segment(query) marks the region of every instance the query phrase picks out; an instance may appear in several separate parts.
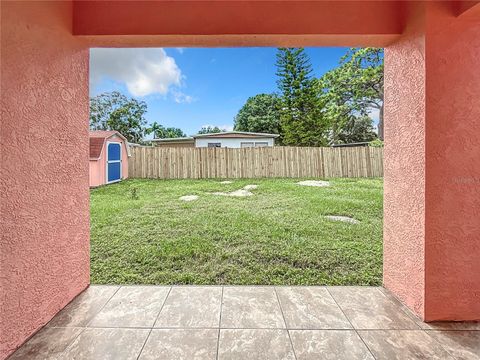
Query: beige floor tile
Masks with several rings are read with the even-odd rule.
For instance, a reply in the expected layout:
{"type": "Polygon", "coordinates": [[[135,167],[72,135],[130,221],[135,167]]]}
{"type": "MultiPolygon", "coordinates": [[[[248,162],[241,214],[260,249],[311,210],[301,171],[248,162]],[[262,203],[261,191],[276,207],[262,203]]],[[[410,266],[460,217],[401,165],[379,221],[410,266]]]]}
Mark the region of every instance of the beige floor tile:
{"type": "Polygon", "coordinates": [[[215,360],[217,351],[218,329],[154,329],[150,335],[139,359],[140,360],[154,360],[158,359],[165,360],[215,360]]]}
{"type": "Polygon", "coordinates": [[[295,360],[294,354],[288,334],[287,330],[261,329],[221,329],[220,334],[218,360],[295,360]]]}
{"type": "Polygon", "coordinates": [[[459,360],[480,360],[480,331],[427,331],[427,334],[435,339],[451,354],[459,360]]]}
{"type": "Polygon", "coordinates": [[[63,360],[118,360],[135,360],[137,359],[150,331],[149,329],[130,329],[112,328],[108,329],[98,328],[86,328],[80,335],[73,344],[68,347],[61,358],[63,360]]]}
{"type": "Polygon", "coordinates": [[[320,359],[329,360],[375,360],[361,339],[354,330],[289,330],[290,335],[297,360],[316,360],[320,359]]]}
{"type": "Polygon", "coordinates": [[[286,323],[287,328],[292,329],[352,329],[351,325],[326,288],[318,287],[278,287],[276,289],[286,323]]]}
{"type": "Polygon", "coordinates": [[[377,360],[455,360],[437,341],[428,335],[422,330],[360,330],[359,334],[366,344],[377,360]]]}
{"type": "Polygon", "coordinates": [[[44,327],[8,359],[11,360],[44,360],[57,359],[67,347],[82,332],[83,328],[65,327],[67,328],[55,327],[44,327]]]}
{"type": "Polygon", "coordinates": [[[285,328],[285,324],[274,287],[225,287],[224,289],[221,322],[221,328],[285,328]]]}
{"type": "Polygon", "coordinates": [[[161,309],[170,288],[157,286],[125,286],[120,289],[97,315],[93,319],[89,326],[94,327],[153,327],[156,319],[161,309]]]}
{"type": "Polygon", "coordinates": [[[417,319],[385,289],[370,287],[298,287],[230,286],[223,287],[191,286],[171,287],[159,286],[91,286],[64,309],[43,329],[13,354],[11,359],[60,359],[64,360],[77,359],[137,359],[143,347],[142,359],[213,359],[218,347],[220,360],[291,359],[303,360],[316,359],[371,359],[370,354],[377,359],[447,359],[480,360],[480,322],[446,322],[426,324],[417,319]],[[158,328],[151,330],[156,318],[158,328]],[[358,332],[348,328],[351,322],[358,332]]]}
{"type": "Polygon", "coordinates": [[[414,330],[419,328],[415,321],[403,311],[399,305],[377,288],[373,287],[328,287],[329,291],[352,324],[357,329],[410,329],[414,330]]]}
{"type": "Polygon", "coordinates": [[[222,291],[222,287],[215,287],[211,286],[203,287],[196,287],[173,287],[169,295],[155,324],[155,327],[168,328],[172,327],[187,328],[219,328],[222,291]]]}
{"type": "Polygon", "coordinates": [[[90,286],[63,309],[49,322],[47,326],[72,327],[82,327],[87,325],[91,320],[102,308],[115,293],[119,288],[119,286],[90,286]]]}

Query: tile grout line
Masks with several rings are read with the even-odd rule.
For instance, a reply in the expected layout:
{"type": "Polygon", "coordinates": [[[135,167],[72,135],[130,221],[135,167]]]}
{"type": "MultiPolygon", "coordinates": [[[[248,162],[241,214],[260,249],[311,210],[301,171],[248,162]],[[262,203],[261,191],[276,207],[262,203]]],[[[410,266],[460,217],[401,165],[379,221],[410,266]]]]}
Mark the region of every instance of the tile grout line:
{"type": "Polygon", "coordinates": [[[152,327],[149,328],[150,331],[149,332],[142,346],[136,359],[138,360],[139,359],[148,340],[159,316],[171,291],[172,287],[173,286],[169,286],[169,289],[160,309],[153,323],[152,327]]]}
{"type": "Polygon", "coordinates": [[[122,286],[118,286],[118,287],[105,303],[99,310],[99,311],[94,314],[88,323],[83,326],[82,329],[77,336],[75,336],[72,340],[65,348],[61,353],[63,356],[66,352],[75,342],[80,336],[88,327],[88,326],[93,320],[104,308],[111,299],[115,296],[122,286]]]}
{"type": "MultiPolygon", "coordinates": [[[[479,332],[480,330],[445,330],[419,329],[397,328],[378,328],[374,329],[368,328],[359,328],[358,331],[417,331],[436,332],[479,332]]],[[[290,327],[289,330],[296,331],[352,331],[354,328],[308,327],[307,328],[301,327],[290,327]]],[[[218,327],[199,326],[195,327],[182,326],[174,327],[162,326],[160,327],[154,327],[152,329],[171,330],[215,330],[220,328],[218,327]]],[[[153,327],[144,326],[91,326],[87,329],[126,329],[141,330],[150,329],[153,327]]],[[[222,330],[285,330],[285,327],[221,327],[222,330]]],[[[54,329],[70,329],[77,328],[82,329],[87,328],[81,326],[63,327],[57,326],[59,327],[48,327],[54,329]]]]}
{"type": "Polygon", "coordinates": [[[160,309],[157,315],[143,344],[140,350],[136,359],[137,360],[139,359],[150,336],[158,319],[161,312],[169,296],[172,289],[172,286],[169,286],[169,289],[160,309]]]}
{"type": "Polygon", "coordinates": [[[117,290],[113,293],[105,303],[92,317],[85,326],[85,328],[88,328],[91,323],[92,323],[94,319],[106,306],[112,299],[120,290],[122,287],[123,286],[119,286],[117,290]]]}
{"type": "MultiPolygon", "coordinates": [[[[424,330],[417,322],[418,318],[399,300],[394,296],[386,293],[378,287],[377,290],[389,301],[393,303],[398,306],[403,313],[411,320],[412,320],[419,330],[424,330]]],[[[382,286],[383,289],[389,291],[386,289],[382,286]]],[[[414,330],[416,329],[411,329],[414,330]]]]}
{"type": "Polygon", "coordinates": [[[62,355],[66,354],[66,352],[75,342],[80,336],[87,328],[88,327],[82,327],[82,329],[78,334],[78,335],[74,337],[70,343],[68,343],[68,344],[65,348],[60,354],[62,355]]]}
{"type": "Polygon", "coordinates": [[[224,286],[222,286],[221,301],[220,305],[220,309],[219,324],[217,341],[216,356],[216,360],[218,360],[219,354],[220,333],[221,327],[221,323],[223,307],[224,290],[224,286]]]}
{"type": "Polygon", "coordinates": [[[158,320],[159,317],[171,292],[171,291],[173,288],[173,286],[168,286],[168,288],[169,288],[166,296],[158,313],[153,324],[150,328],[153,329],[155,329],[155,325],[158,320]]]}
{"type": "Polygon", "coordinates": [[[335,298],[331,293],[328,288],[326,290],[342,313],[347,320],[350,324],[357,335],[365,346],[369,353],[372,355],[373,359],[376,359],[375,355],[373,353],[364,340],[361,336],[357,329],[355,328],[353,324],[350,320],[345,313],[343,309],[338,303],[335,298]]]}
{"type": "Polygon", "coordinates": [[[451,350],[450,350],[443,346],[443,345],[436,337],[430,336],[426,330],[424,329],[421,330],[425,333],[426,337],[427,336],[432,339],[433,339],[434,342],[438,343],[440,347],[444,350],[446,350],[444,351],[455,359],[459,358],[453,354],[455,353],[451,353],[451,350]]]}
{"type": "Polygon", "coordinates": [[[290,344],[291,344],[292,350],[295,360],[297,360],[297,358],[294,346],[293,347],[293,342],[290,335],[290,331],[289,331],[285,317],[281,303],[277,292],[277,289],[274,285],[274,291],[279,305],[283,320],[285,325],[285,329],[286,329],[290,344]]]}

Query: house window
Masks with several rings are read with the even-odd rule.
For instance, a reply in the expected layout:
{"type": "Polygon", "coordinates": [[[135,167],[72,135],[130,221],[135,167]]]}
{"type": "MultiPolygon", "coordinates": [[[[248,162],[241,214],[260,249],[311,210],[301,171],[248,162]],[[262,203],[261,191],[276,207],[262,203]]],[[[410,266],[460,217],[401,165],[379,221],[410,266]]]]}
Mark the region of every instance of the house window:
{"type": "Polygon", "coordinates": [[[208,143],[208,147],[211,148],[215,148],[219,147],[217,148],[221,147],[221,143],[208,143]]]}
{"type": "Polygon", "coordinates": [[[241,142],[241,148],[243,148],[254,147],[254,143],[252,142],[241,142]]]}
{"type": "Polygon", "coordinates": [[[255,147],[268,147],[268,142],[255,142],[255,147]]]}

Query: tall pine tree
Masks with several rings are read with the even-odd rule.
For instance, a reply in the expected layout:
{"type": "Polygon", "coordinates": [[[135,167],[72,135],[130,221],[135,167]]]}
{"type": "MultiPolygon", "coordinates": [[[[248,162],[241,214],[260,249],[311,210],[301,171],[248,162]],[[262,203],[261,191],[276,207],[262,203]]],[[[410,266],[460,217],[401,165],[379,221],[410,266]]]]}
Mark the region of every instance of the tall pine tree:
{"type": "Polygon", "coordinates": [[[282,133],[282,141],[284,145],[301,146],[323,146],[327,144],[327,125],[322,115],[320,100],[315,85],[316,79],[312,78],[312,67],[309,59],[303,48],[279,48],[277,54],[277,84],[281,94],[281,105],[280,114],[282,133]]]}

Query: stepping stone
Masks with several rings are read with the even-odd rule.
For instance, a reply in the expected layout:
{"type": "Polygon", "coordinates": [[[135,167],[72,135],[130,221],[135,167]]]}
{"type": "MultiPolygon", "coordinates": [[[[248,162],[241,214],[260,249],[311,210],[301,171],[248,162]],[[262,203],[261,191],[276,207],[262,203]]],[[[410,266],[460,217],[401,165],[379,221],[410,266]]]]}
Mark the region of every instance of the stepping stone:
{"type": "Polygon", "coordinates": [[[259,186],[257,185],[247,185],[242,189],[238,190],[226,193],[227,192],[216,192],[212,194],[215,195],[224,196],[237,197],[244,197],[251,196],[254,194],[248,190],[252,190],[255,189],[259,186]]]}
{"type": "Polygon", "coordinates": [[[346,216],[336,216],[333,215],[329,216],[325,216],[325,218],[326,218],[333,221],[339,221],[348,223],[353,224],[357,224],[361,223],[357,220],[353,218],[346,216]]]}
{"type": "Polygon", "coordinates": [[[222,192],[216,192],[212,194],[215,195],[224,196],[237,197],[245,197],[254,195],[250,191],[242,189],[228,193],[222,192]]]}
{"type": "Polygon", "coordinates": [[[304,186],[321,187],[326,187],[330,186],[330,183],[327,181],[308,180],[307,180],[305,181],[301,181],[296,184],[304,186]]]}
{"type": "Polygon", "coordinates": [[[245,189],[241,189],[239,190],[234,191],[230,193],[229,192],[229,196],[236,197],[242,197],[251,196],[254,194],[249,191],[245,189]]]}
{"type": "Polygon", "coordinates": [[[187,196],[183,196],[179,198],[179,200],[187,202],[194,201],[198,199],[200,197],[196,195],[185,195],[187,196]]]}
{"type": "Polygon", "coordinates": [[[234,182],[231,181],[221,181],[220,184],[230,184],[234,182]]]}

